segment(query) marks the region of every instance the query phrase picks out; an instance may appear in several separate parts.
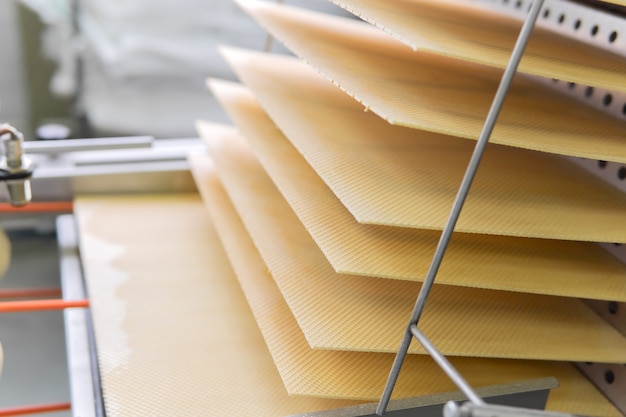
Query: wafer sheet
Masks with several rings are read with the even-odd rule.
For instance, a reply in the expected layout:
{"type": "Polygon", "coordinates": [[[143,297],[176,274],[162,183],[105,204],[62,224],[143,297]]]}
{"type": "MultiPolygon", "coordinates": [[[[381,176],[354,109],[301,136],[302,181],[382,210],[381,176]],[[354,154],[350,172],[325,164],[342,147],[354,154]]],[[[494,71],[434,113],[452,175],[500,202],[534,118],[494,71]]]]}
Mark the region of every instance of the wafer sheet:
{"type": "MultiPolygon", "coordinates": [[[[194,174],[200,190],[215,220],[229,256],[234,265],[238,277],[283,377],[290,392],[299,392],[308,395],[330,395],[367,396],[372,400],[378,400],[393,356],[389,354],[315,350],[309,348],[280,293],[221,185],[211,164],[205,157],[193,157],[192,162],[194,174]]],[[[547,406],[551,410],[593,415],[618,416],[617,411],[571,365],[562,363],[484,359],[452,358],[453,362],[472,384],[479,386],[497,381],[519,380],[537,375],[557,375],[561,387],[551,391],[547,406]]],[[[411,393],[432,393],[454,388],[440,369],[427,357],[411,355],[407,358],[394,393],[399,397],[411,393]]]]}
{"type": "MultiPolygon", "coordinates": [[[[391,123],[471,139],[478,138],[501,77],[501,70],[447,58],[421,51],[413,51],[383,32],[361,22],[264,2],[244,1],[244,8],[290,49],[371,110],[391,123]]],[[[623,133],[626,124],[623,120],[604,114],[527,77],[517,76],[510,89],[490,140],[496,143],[542,151],[611,161],[626,162],[626,150],[623,133]]],[[[303,65],[293,58],[283,57],[274,61],[274,71],[286,77],[298,77],[291,72],[303,65]]],[[[619,73],[619,79],[622,87],[626,86],[623,68],[619,73]]]]}
{"type": "Polygon", "coordinates": [[[348,401],[288,396],[203,205],[197,195],[146,195],[138,196],[79,197],[74,205],[80,229],[81,253],[90,295],[104,398],[107,416],[157,417],[218,415],[223,416],[282,416],[355,404],[348,401]]]}
{"type": "Polygon", "coordinates": [[[2,230],[0,230],[0,279],[3,278],[9,267],[11,262],[12,254],[12,249],[11,242],[8,237],[6,233],[2,230]]]}
{"type": "MultiPolygon", "coordinates": [[[[522,21],[499,13],[475,2],[452,0],[402,0],[393,2],[393,6],[386,0],[331,0],[336,4],[376,26],[415,50],[422,50],[453,58],[505,69],[521,29],[522,21]]],[[[537,26],[533,31],[519,66],[520,72],[621,91],[626,91],[623,75],[626,70],[626,59],[619,56],[537,26]]],[[[579,31],[590,31],[596,22],[583,18],[579,31]]],[[[602,27],[595,37],[605,38],[608,45],[611,31],[602,27]]],[[[574,24],[575,18],[568,16],[571,20],[563,22],[562,26],[574,24]]],[[[249,0],[238,0],[242,4],[247,4],[249,0]]]]}
{"type": "MultiPolygon", "coordinates": [[[[337,274],[333,269],[274,185],[241,137],[228,135],[219,139],[209,140],[209,147],[218,167],[222,181],[250,234],[312,347],[339,350],[395,352],[420,288],[420,284],[403,281],[337,274]],[[368,317],[368,320],[355,320],[356,317],[368,317]]],[[[448,355],[601,362],[626,362],[626,339],[582,302],[575,299],[441,285],[437,285],[430,297],[430,308],[422,323],[424,330],[443,353],[448,355]]],[[[426,353],[417,343],[411,352],[426,353]]]]}
{"type": "MultiPolygon", "coordinates": [[[[372,113],[362,111],[362,107],[314,71],[303,65],[290,69],[290,76],[276,70],[278,62],[271,56],[228,51],[225,56],[275,122],[359,222],[405,227],[443,230],[474,148],[473,143],[458,138],[390,125],[372,113]]],[[[626,194],[565,159],[554,155],[492,144],[487,149],[456,227],[460,232],[607,242],[626,242],[626,194]]]]}
{"type": "MultiPolygon", "coordinates": [[[[420,281],[425,277],[440,234],[432,231],[359,224],[297,151],[243,88],[234,84],[213,81],[211,85],[213,92],[240,127],[258,157],[286,199],[337,272],[420,281]]],[[[587,298],[626,300],[626,276],[624,265],[596,245],[587,243],[457,233],[453,238],[437,278],[440,283],[455,285],[587,298]]]]}

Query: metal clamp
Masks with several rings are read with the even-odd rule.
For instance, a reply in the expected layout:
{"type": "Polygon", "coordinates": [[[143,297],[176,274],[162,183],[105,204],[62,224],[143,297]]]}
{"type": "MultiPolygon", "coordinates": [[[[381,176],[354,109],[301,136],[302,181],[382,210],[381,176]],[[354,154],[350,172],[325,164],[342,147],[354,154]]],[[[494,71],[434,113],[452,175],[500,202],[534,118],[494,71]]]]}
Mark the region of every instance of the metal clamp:
{"type": "Polygon", "coordinates": [[[4,149],[4,155],[0,160],[0,181],[6,182],[11,204],[15,206],[23,206],[32,200],[30,181],[33,172],[31,160],[24,153],[24,139],[22,133],[12,126],[8,124],[2,124],[0,127],[0,140],[2,140],[4,149]]]}

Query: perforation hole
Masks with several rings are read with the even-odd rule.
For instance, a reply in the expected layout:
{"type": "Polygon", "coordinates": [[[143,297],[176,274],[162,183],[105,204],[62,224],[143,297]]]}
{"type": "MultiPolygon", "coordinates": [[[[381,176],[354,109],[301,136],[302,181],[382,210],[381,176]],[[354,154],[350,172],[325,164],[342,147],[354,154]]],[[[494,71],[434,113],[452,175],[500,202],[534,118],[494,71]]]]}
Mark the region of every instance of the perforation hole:
{"type": "Polygon", "coordinates": [[[607,164],[607,161],[603,161],[602,160],[598,161],[598,167],[602,169],[606,168],[607,164]]]}
{"type": "Polygon", "coordinates": [[[570,82],[568,84],[568,88],[570,89],[574,89],[576,87],[576,83],[570,82]]]}
{"type": "Polygon", "coordinates": [[[625,103],[622,108],[622,115],[626,116],[626,103],[625,103]]]}
{"type": "Polygon", "coordinates": [[[561,24],[563,24],[565,20],[565,16],[564,14],[560,14],[558,19],[558,23],[561,24]]]}
{"type": "Polygon", "coordinates": [[[595,88],[588,86],[585,90],[585,97],[589,98],[590,97],[593,95],[594,89],[595,88]]]}
{"type": "Polygon", "coordinates": [[[582,23],[580,19],[577,19],[574,24],[574,29],[577,30],[581,27],[582,23]]]}
{"type": "Polygon", "coordinates": [[[622,180],[626,179],[626,167],[622,167],[618,170],[617,177],[618,175],[618,179],[622,180]]]}
{"type": "Polygon", "coordinates": [[[598,34],[599,30],[599,29],[598,25],[594,25],[591,30],[590,32],[591,36],[596,36],[598,34]]]}
{"type": "Polygon", "coordinates": [[[604,375],[605,380],[608,384],[612,384],[615,380],[615,375],[612,370],[607,370],[604,375]]]}
{"type": "Polygon", "coordinates": [[[516,3],[515,7],[518,9],[520,9],[522,7],[523,3],[523,2],[518,0],[516,3]]]}
{"type": "Polygon", "coordinates": [[[613,43],[617,40],[618,36],[618,33],[616,31],[612,31],[608,38],[609,42],[609,43],[613,43]]]}
{"type": "Polygon", "coordinates": [[[608,310],[610,314],[617,314],[618,310],[618,303],[616,302],[609,302],[608,306],[608,310]]]}
{"type": "Polygon", "coordinates": [[[606,94],[603,99],[603,103],[605,106],[609,106],[612,102],[613,98],[611,94],[606,94]]]}

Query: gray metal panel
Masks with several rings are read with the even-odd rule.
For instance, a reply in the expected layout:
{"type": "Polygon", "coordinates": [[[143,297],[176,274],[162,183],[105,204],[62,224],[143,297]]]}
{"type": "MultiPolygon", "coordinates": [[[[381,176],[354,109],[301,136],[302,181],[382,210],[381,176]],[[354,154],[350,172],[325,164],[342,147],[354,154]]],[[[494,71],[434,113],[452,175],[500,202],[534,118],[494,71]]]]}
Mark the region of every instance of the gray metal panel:
{"type": "MultiPolygon", "coordinates": [[[[549,390],[558,386],[558,382],[553,377],[519,383],[494,386],[477,389],[477,393],[491,404],[505,405],[543,410],[547,401],[549,390]]],[[[462,402],[466,400],[461,392],[449,393],[390,401],[388,408],[384,415],[391,417],[441,417],[444,404],[450,401],[462,402]]],[[[361,405],[325,411],[300,414],[292,417],[378,417],[375,413],[377,403],[361,405]]]]}

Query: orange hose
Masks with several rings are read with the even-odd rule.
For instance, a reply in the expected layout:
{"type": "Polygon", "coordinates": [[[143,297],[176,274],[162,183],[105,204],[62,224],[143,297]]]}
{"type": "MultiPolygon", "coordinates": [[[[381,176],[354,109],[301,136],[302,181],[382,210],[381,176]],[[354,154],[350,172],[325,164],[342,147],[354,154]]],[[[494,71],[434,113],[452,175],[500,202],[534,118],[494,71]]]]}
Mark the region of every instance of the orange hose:
{"type": "Polygon", "coordinates": [[[62,290],[59,288],[39,288],[29,289],[18,288],[12,289],[0,290],[0,299],[23,298],[43,298],[62,297],[62,290]]]}
{"type": "Polygon", "coordinates": [[[58,310],[68,308],[85,308],[89,306],[89,300],[84,300],[68,301],[57,299],[50,300],[38,300],[20,301],[0,302],[0,313],[27,312],[31,311],[54,310],[58,310]]]}
{"type": "Polygon", "coordinates": [[[8,417],[28,415],[33,414],[46,413],[58,411],[62,411],[71,410],[71,403],[53,403],[51,404],[45,404],[33,406],[28,406],[0,409],[0,417],[8,417]]]}
{"type": "Polygon", "coordinates": [[[57,212],[73,212],[73,202],[32,202],[24,206],[18,207],[13,206],[7,203],[0,203],[0,213],[34,213],[57,212]]]}

